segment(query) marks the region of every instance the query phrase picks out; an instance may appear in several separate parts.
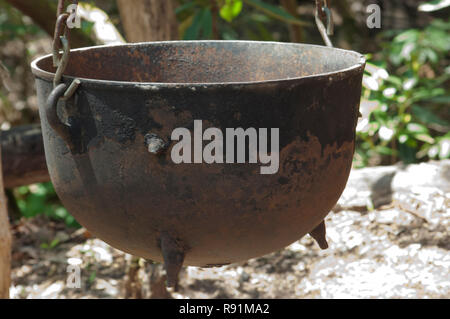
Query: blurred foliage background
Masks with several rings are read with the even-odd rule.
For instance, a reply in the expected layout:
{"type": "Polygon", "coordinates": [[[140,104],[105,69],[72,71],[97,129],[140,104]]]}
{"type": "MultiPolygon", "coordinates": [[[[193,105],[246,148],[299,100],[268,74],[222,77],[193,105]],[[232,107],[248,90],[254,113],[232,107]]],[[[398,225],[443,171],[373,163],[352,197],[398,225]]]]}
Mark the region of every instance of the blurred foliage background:
{"type": "MultiPolygon", "coordinates": [[[[357,129],[357,147],[354,159],[354,167],[394,164],[398,162],[411,163],[450,158],[450,137],[449,80],[450,76],[449,57],[450,35],[449,0],[424,1],[416,0],[393,1],[383,0],[340,0],[332,2],[336,31],[332,39],[336,47],[355,50],[367,55],[368,63],[365,74],[361,105],[361,117],[357,129]],[[366,10],[367,6],[374,3],[381,7],[382,29],[369,29],[366,24],[369,14],[366,10]]],[[[199,39],[238,39],[270,41],[287,41],[323,44],[314,22],[314,0],[177,0],[176,16],[179,23],[179,37],[186,40],[199,39]]],[[[51,39],[47,34],[5,0],[0,0],[0,69],[10,74],[11,80],[4,80],[0,90],[0,130],[7,130],[16,125],[39,122],[33,78],[28,65],[34,57],[51,52],[51,39]]],[[[8,192],[18,216],[30,217],[40,214],[63,220],[70,226],[78,227],[76,222],[59,203],[51,182],[20,187],[8,192]]],[[[84,5],[99,8],[107,15],[110,23],[124,36],[116,1],[99,0],[95,1],[79,1],[84,5]]],[[[83,21],[81,31],[94,39],[92,21],[83,21]]]]}

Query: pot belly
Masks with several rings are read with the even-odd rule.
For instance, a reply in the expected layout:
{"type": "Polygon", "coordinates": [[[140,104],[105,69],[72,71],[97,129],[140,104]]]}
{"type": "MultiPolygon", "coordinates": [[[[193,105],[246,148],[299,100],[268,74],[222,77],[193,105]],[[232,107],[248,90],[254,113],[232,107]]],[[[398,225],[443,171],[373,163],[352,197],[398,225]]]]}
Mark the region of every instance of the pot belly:
{"type": "Polygon", "coordinates": [[[280,249],[300,238],[319,224],[333,207],[344,189],[351,167],[354,146],[353,142],[322,146],[316,137],[310,135],[308,141],[295,139],[280,150],[280,164],[278,173],[273,175],[260,175],[260,164],[174,164],[170,157],[170,150],[162,156],[150,156],[144,146],[144,137],[138,136],[132,144],[126,145],[103,139],[91,142],[88,153],[74,155],[67,151],[61,140],[49,138],[45,143],[49,171],[56,190],[64,205],[79,222],[97,236],[115,247],[134,255],[157,261],[162,261],[161,236],[166,233],[180,244],[185,252],[184,264],[197,266],[218,265],[249,259],[280,249]]]}

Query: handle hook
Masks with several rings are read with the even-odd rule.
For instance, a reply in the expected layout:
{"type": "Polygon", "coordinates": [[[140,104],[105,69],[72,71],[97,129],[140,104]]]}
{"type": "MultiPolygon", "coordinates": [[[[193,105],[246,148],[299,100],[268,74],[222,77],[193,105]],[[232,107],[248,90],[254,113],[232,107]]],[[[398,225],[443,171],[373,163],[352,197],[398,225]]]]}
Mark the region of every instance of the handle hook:
{"type": "Polygon", "coordinates": [[[321,35],[325,43],[329,47],[334,47],[330,39],[329,40],[329,35],[333,35],[334,31],[334,24],[331,10],[329,8],[328,4],[328,0],[316,0],[315,21],[321,35]],[[325,27],[323,20],[327,21],[325,27]]]}

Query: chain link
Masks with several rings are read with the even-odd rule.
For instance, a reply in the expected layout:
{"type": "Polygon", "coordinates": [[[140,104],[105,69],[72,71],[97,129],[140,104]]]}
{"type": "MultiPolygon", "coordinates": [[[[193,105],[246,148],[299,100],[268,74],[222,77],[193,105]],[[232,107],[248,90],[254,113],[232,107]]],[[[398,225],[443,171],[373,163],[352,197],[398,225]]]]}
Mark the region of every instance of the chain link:
{"type": "MultiPolygon", "coordinates": [[[[53,55],[53,65],[56,69],[55,76],[53,82],[54,87],[61,83],[62,76],[69,62],[70,50],[70,29],[67,25],[67,21],[69,17],[69,14],[65,12],[65,0],[59,0],[57,7],[57,20],[56,20],[54,36],[52,45],[53,55]]],[[[80,84],[80,80],[76,79],[71,84],[65,93],[63,99],[67,100],[72,96],[80,84]]],[[[78,6],[78,0],[73,0],[72,3],[78,6]]]]}
{"type": "MultiPolygon", "coordinates": [[[[60,55],[60,52],[62,45],[64,49],[62,38],[65,38],[69,42],[68,35],[69,37],[69,30],[67,26],[67,20],[69,16],[66,12],[63,14],[59,15],[56,21],[55,28],[54,36],[52,45],[53,53],[53,67],[59,67],[62,63],[60,55]]],[[[69,50],[71,45],[68,45],[69,50]]],[[[64,51],[63,54],[64,56],[64,51]]]]}

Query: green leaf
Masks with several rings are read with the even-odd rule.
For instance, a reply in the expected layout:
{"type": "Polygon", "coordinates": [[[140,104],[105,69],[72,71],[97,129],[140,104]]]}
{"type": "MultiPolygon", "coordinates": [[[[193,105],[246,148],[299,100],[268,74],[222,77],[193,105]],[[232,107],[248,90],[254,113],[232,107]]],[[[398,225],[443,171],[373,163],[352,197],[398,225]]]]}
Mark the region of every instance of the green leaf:
{"type": "Polygon", "coordinates": [[[60,243],[59,239],[55,238],[49,243],[44,242],[40,244],[40,248],[48,250],[52,249],[58,246],[60,243]]]}
{"type": "Polygon", "coordinates": [[[428,101],[433,103],[442,104],[450,104],[450,95],[445,95],[447,96],[440,96],[429,99],[428,101]]]}
{"type": "Polygon", "coordinates": [[[52,240],[49,246],[50,249],[52,249],[56,247],[60,243],[59,239],[56,238],[52,240]]]}
{"type": "Polygon", "coordinates": [[[249,19],[256,22],[261,23],[268,23],[270,22],[270,18],[266,15],[261,13],[255,12],[256,13],[252,13],[249,15],[249,19]]]}
{"type": "Polygon", "coordinates": [[[412,133],[419,134],[428,133],[428,129],[424,126],[420,124],[416,123],[409,123],[407,126],[407,130],[412,133]]]}
{"type": "Polygon", "coordinates": [[[95,281],[96,277],[96,271],[92,271],[88,279],[89,284],[91,284],[95,281]]]}
{"type": "Polygon", "coordinates": [[[230,22],[240,14],[242,10],[243,4],[242,0],[226,0],[225,3],[220,10],[220,16],[225,20],[229,22],[230,22]]]}
{"type": "Polygon", "coordinates": [[[221,29],[222,35],[222,39],[225,40],[235,40],[239,38],[239,34],[234,29],[229,26],[231,25],[225,24],[221,29]]]}
{"type": "Polygon", "coordinates": [[[426,124],[438,124],[444,126],[450,126],[450,123],[441,118],[429,110],[418,105],[413,105],[411,108],[413,115],[414,115],[422,122],[426,124]]]}
{"type": "Polygon", "coordinates": [[[260,0],[244,0],[245,3],[259,10],[276,19],[284,21],[289,23],[304,26],[310,25],[309,24],[298,19],[280,7],[270,4],[264,2],[260,0]]]}
{"type": "Polygon", "coordinates": [[[383,146],[377,146],[376,149],[376,151],[380,154],[388,156],[391,156],[393,154],[393,150],[387,147],[383,146]]]}
{"type": "Polygon", "coordinates": [[[212,14],[209,8],[205,8],[198,11],[195,15],[192,23],[190,27],[186,31],[184,35],[184,40],[196,40],[202,38],[207,39],[211,38],[212,32],[212,14]]]}
{"type": "Polygon", "coordinates": [[[196,6],[196,2],[194,1],[190,1],[180,6],[175,9],[175,14],[177,15],[182,13],[196,6]]]}
{"type": "Polygon", "coordinates": [[[440,96],[445,95],[446,91],[442,88],[436,88],[432,89],[426,88],[421,88],[417,90],[416,90],[412,96],[410,101],[416,101],[427,100],[436,97],[440,96]]]}
{"type": "Polygon", "coordinates": [[[29,189],[28,186],[20,186],[22,187],[18,187],[17,189],[20,195],[25,195],[29,193],[29,189]]]}
{"type": "Polygon", "coordinates": [[[259,32],[259,36],[258,38],[263,40],[264,41],[274,41],[274,39],[272,33],[265,27],[263,23],[256,23],[256,26],[259,32]]]}
{"type": "Polygon", "coordinates": [[[90,35],[92,31],[95,24],[94,22],[86,21],[87,20],[82,20],[81,23],[81,30],[86,34],[90,35]]]}
{"type": "Polygon", "coordinates": [[[419,31],[415,29],[411,29],[411,30],[404,31],[394,38],[394,42],[397,43],[415,43],[418,41],[419,35],[419,31]]]}
{"type": "Polygon", "coordinates": [[[184,35],[184,40],[194,40],[199,38],[203,16],[203,10],[197,11],[194,17],[192,23],[186,31],[184,35]]]}
{"type": "Polygon", "coordinates": [[[416,152],[415,148],[409,146],[405,144],[399,144],[399,155],[401,160],[405,163],[407,163],[407,164],[416,162],[416,152]]]}
{"type": "Polygon", "coordinates": [[[415,134],[415,138],[420,141],[430,144],[434,144],[435,143],[435,139],[433,139],[430,135],[426,134],[417,134],[416,136],[415,134]]]}
{"type": "Polygon", "coordinates": [[[202,38],[205,39],[210,39],[212,36],[212,31],[213,23],[212,14],[209,8],[205,8],[207,9],[204,9],[202,20],[202,38]]]}
{"type": "Polygon", "coordinates": [[[395,85],[397,87],[395,88],[400,88],[402,85],[402,79],[396,76],[390,75],[388,79],[386,81],[391,83],[395,85]]]}

